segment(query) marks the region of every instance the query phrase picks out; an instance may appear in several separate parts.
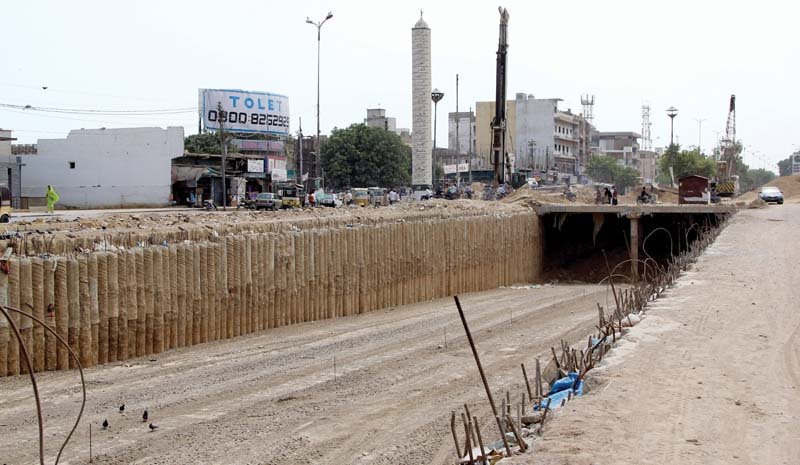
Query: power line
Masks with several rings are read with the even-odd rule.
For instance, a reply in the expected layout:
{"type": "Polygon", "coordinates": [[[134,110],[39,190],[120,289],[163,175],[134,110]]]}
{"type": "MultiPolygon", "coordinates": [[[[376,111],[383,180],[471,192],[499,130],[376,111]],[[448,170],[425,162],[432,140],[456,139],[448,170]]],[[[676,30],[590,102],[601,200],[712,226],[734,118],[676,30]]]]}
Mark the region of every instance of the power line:
{"type": "MultiPolygon", "coordinates": [[[[52,115],[50,114],[36,113],[20,110],[4,108],[0,108],[0,111],[42,118],[56,119],[74,121],[88,122],[108,124],[119,124],[123,125],[130,124],[134,121],[131,120],[125,121],[113,121],[92,119],[80,118],[73,118],[69,117],[52,115]]],[[[153,115],[113,115],[117,116],[137,117],[141,116],[155,116],[153,115]]],[[[185,121],[190,117],[187,115],[180,121],[185,121]]],[[[159,120],[162,121],[167,121],[167,120],[159,120]]],[[[170,118],[168,121],[172,121],[170,118]]]]}
{"type": "Polygon", "coordinates": [[[129,110],[112,110],[90,109],[59,108],[47,107],[38,107],[30,105],[21,105],[4,103],[0,103],[0,107],[19,110],[54,113],[75,114],[100,115],[114,116],[139,115],[163,115],[168,114],[193,113],[198,111],[198,107],[191,107],[168,109],[129,110]]]}

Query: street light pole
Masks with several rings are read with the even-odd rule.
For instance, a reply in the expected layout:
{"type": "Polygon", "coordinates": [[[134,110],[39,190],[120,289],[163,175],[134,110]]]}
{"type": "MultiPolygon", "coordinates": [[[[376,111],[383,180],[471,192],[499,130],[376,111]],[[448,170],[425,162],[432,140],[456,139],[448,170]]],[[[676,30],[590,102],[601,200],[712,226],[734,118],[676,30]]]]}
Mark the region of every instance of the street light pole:
{"type": "Polygon", "coordinates": [[[437,135],[437,118],[438,102],[444,97],[444,93],[435,88],[431,94],[432,101],[434,102],[434,134],[432,155],[432,159],[435,164],[435,155],[437,135]]]}
{"type": "Polygon", "coordinates": [[[701,142],[702,140],[702,122],[708,120],[705,118],[695,118],[695,119],[698,123],[699,127],[698,132],[698,152],[702,154],[701,142]]]}
{"type": "Polygon", "coordinates": [[[316,152],[312,166],[313,166],[313,174],[315,178],[319,178],[321,160],[320,127],[320,61],[321,39],[321,28],[325,22],[333,17],[332,12],[329,12],[323,20],[319,22],[313,22],[307,16],[306,23],[316,26],[318,33],[317,74],[317,93],[316,116],[317,122],[316,152]]]}
{"type": "Polygon", "coordinates": [[[667,114],[670,118],[671,124],[670,147],[675,144],[674,143],[674,119],[678,112],[678,111],[675,107],[671,106],[666,110],[667,114]]]}

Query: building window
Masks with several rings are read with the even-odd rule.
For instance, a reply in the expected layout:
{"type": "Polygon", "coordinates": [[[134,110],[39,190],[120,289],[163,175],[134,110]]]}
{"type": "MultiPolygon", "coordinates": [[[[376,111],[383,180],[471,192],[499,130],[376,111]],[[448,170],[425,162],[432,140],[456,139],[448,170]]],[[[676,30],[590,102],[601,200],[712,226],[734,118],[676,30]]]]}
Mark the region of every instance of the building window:
{"type": "Polygon", "coordinates": [[[75,169],[76,165],[76,162],[72,161],[70,161],[69,163],[68,161],[69,169],[75,169]]]}

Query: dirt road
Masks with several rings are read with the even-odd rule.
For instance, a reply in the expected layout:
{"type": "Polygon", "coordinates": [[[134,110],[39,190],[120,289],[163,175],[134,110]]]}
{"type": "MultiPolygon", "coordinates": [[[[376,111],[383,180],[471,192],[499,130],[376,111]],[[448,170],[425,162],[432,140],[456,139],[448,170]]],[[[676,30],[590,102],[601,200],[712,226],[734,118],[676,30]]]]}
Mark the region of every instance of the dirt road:
{"type": "MultiPolygon", "coordinates": [[[[454,456],[449,427],[450,411],[470,402],[479,416],[488,412],[479,378],[451,298],[335,320],[284,327],[259,335],[162,354],[156,360],[141,359],[87,370],[89,397],[85,419],[65,455],[71,464],[88,462],[88,422],[93,422],[95,463],[337,464],[451,463],[454,456]],[[151,433],[140,417],[146,407],[159,429],[151,433]],[[111,424],[108,431],[99,430],[104,418],[111,424]],[[126,406],[124,416],[116,411],[123,402],[126,406]]],[[[506,289],[461,296],[493,388],[499,394],[508,384],[521,382],[519,362],[533,364],[534,356],[544,353],[562,337],[576,341],[588,334],[596,321],[595,301],[606,302],[606,290],[591,286],[546,286],[522,289],[506,289]]],[[[0,378],[0,463],[35,463],[37,446],[34,403],[27,377],[0,378]]],[[[46,415],[47,456],[52,459],[78,407],[77,372],[49,373],[39,376],[46,415]]],[[[497,436],[486,421],[485,437],[497,436]]]]}
{"type": "Polygon", "coordinates": [[[800,205],[796,203],[740,212],[689,273],[680,279],[677,286],[651,308],[647,317],[605,362],[605,366],[590,373],[591,394],[571,402],[551,424],[532,455],[515,459],[514,464],[797,464],[800,460],[800,293],[800,247],[800,205]]]}

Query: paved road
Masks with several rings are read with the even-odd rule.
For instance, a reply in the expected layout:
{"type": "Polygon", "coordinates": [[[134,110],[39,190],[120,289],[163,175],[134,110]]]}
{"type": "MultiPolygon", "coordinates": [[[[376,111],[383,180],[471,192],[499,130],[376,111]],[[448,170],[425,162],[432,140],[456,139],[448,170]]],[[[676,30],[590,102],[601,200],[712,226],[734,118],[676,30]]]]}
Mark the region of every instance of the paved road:
{"type": "MultiPolygon", "coordinates": [[[[192,464],[196,463],[331,464],[451,463],[455,456],[450,438],[449,415],[466,402],[484,419],[488,411],[479,378],[451,298],[358,316],[293,326],[158,356],[90,369],[87,373],[89,392],[86,419],[66,453],[71,463],[84,463],[88,455],[87,421],[94,424],[95,463],[192,464]],[[144,407],[160,428],[152,434],[139,419],[144,407]],[[99,425],[107,417],[111,430],[100,432],[99,425]],[[126,403],[126,415],[117,413],[117,405],[126,403]]],[[[534,357],[558,345],[561,337],[581,342],[596,322],[595,301],[606,302],[605,289],[592,286],[546,286],[529,289],[504,289],[467,295],[462,298],[492,386],[499,393],[508,388],[521,395],[520,360],[533,365],[534,357]]],[[[37,448],[34,404],[26,377],[0,378],[0,463],[34,463],[37,448]]],[[[77,408],[76,373],[45,373],[40,379],[46,413],[48,457],[53,458],[58,443],[77,408]]],[[[482,428],[486,437],[496,436],[487,420],[482,428]]]]}
{"type": "Polygon", "coordinates": [[[595,370],[589,382],[593,387],[591,394],[570,403],[551,424],[535,454],[514,461],[527,464],[800,464],[800,268],[800,203],[741,211],[691,271],[681,278],[677,287],[657,302],[643,321],[601,370],[595,370]]]}

